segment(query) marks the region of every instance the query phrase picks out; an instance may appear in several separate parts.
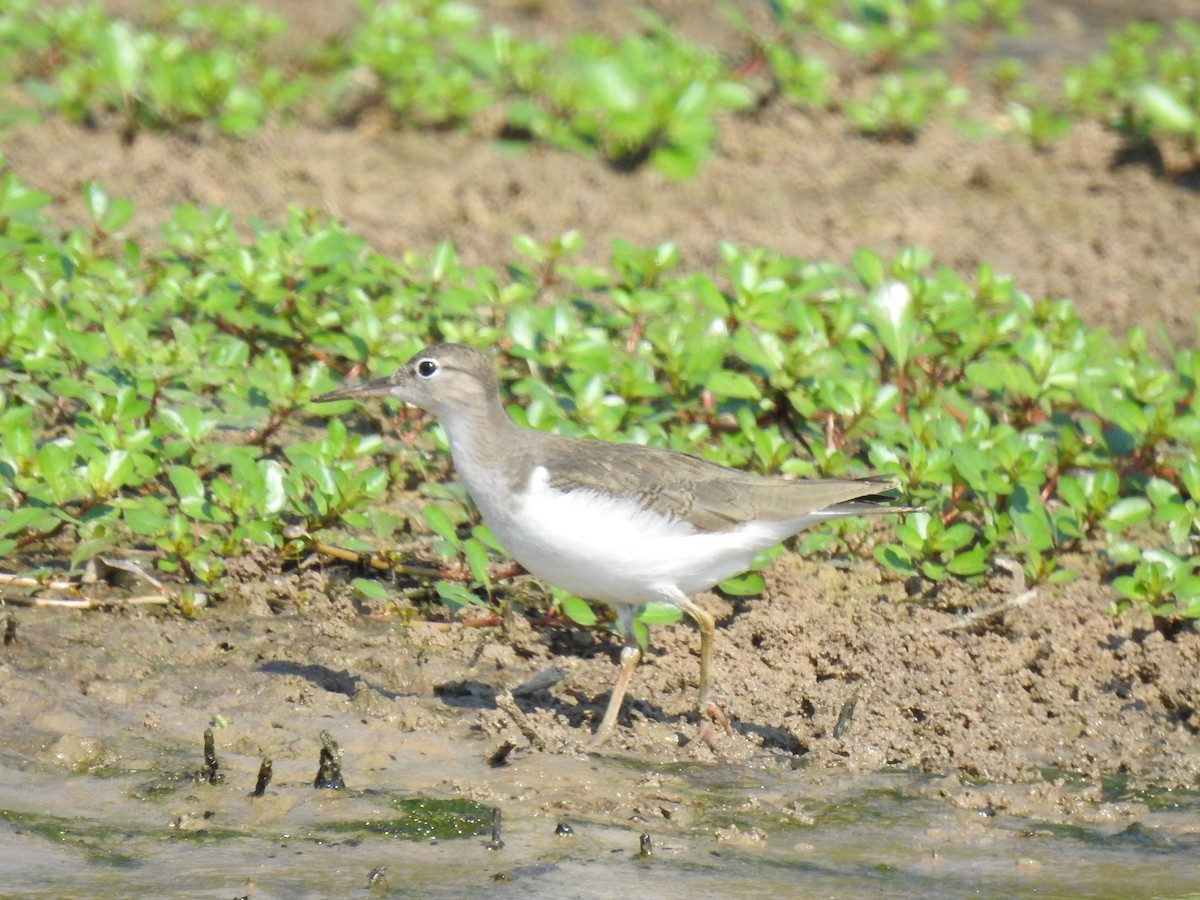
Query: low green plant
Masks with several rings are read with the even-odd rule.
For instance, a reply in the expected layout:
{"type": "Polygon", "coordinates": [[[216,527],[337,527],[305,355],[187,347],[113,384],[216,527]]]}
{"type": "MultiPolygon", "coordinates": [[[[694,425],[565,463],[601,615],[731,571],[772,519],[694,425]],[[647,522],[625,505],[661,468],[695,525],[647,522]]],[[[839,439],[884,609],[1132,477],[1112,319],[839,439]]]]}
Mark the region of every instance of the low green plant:
{"type": "Polygon", "coordinates": [[[1108,553],[1116,564],[1126,571],[1112,581],[1120,598],[1114,606],[1118,611],[1135,606],[1158,616],[1181,615],[1188,618],[1200,618],[1200,504],[1200,464],[1193,459],[1183,463],[1175,479],[1155,477],[1146,482],[1143,495],[1126,498],[1109,508],[1104,523],[1109,531],[1108,553]],[[1133,536],[1146,531],[1164,541],[1162,546],[1143,547],[1133,536]]]}
{"type": "Polygon", "coordinates": [[[747,89],[731,80],[717,54],[681,41],[662,23],[651,21],[649,33],[616,40],[597,34],[574,35],[562,51],[550,54],[529,88],[529,98],[511,103],[508,110],[509,126],[556,145],[597,154],[619,169],[631,169],[647,161],[672,177],[690,177],[710,153],[717,129],[712,117],[718,110],[746,108],[752,101],[747,89]]]}
{"type": "Polygon", "coordinates": [[[857,57],[868,60],[866,67],[869,71],[882,71],[895,69],[905,62],[924,56],[940,49],[945,45],[944,28],[949,19],[950,7],[948,0],[849,0],[845,5],[851,15],[825,22],[822,28],[830,39],[857,57]]]}
{"type": "Polygon", "coordinates": [[[1024,18],[1024,0],[953,0],[950,6],[950,16],[970,29],[964,54],[969,63],[973,63],[999,35],[1015,35],[1023,33],[1026,29],[1024,18]]]}
{"type": "MultiPolygon", "coordinates": [[[[383,108],[404,128],[478,128],[510,143],[531,138],[597,156],[623,170],[649,162],[672,177],[689,178],[711,153],[721,111],[739,111],[777,97],[805,109],[844,113],[861,133],[888,140],[911,140],[936,114],[964,109],[973,84],[988,84],[1007,109],[1007,128],[1038,150],[1047,150],[1078,116],[1096,117],[1123,134],[1131,148],[1161,150],[1169,172],[1194,167],[1200,159],[1200,25],[1182,19],[1169,28],[1138,22],[1111,36],[1108,50],[1066,74],[1062,97],[1041,95],[1011,58],[982,73],[978,62],[996,35],[1021,31],[1022,0],[778,0],[769,4],[771,27],[757,30],[735,16],[737,26],[751,45],[750,58],[732,69],[713,49],[685,41],[654,16],[645,15],[641,32],[620,38],[578,33],[559,45],[521,38],[504,28],[486,26],[479,9],[461,0],[360,0],[364,21],[343,41],[305,49],[282,65],[269,63],[267,47],[284,31],[284,20],[251,5],[163,5],[147,12],[139,25],[110,15],[95,3],[56,7],[15,0],[0,11],[0,81],[18,81],[26,95],[80,123],[114,124],[128,140],[145,129],[193,129],[210,123],[228,133],[243,134],[258,128],[268,117],[293,114],[315,95],[334,96],[339,120],[352,121],[366,109],[383,108]]],[[[961,126],[980,132],[992,130],[993,115],[972,123],[973,107],[961,126]]],[[[5,122],[32,115],[20,102],[1,116],[5,122]]]]}
{"type": "Polygon", "coordinates": [[[19,34],[19,72],[36,98],[76,121],[95,122],[113,114],[129,139],[144,129],[169,129],[211,120],[224,132],[245,133],[256,129],[270,113],[287,107],[297,96],[301,87],[261,59],[260,44],[283,31],[283,20],[251,6],[196,8],[173,4],[161,11],[153,28],[139,29],[123,19],[107,17],[96,4],[50,9],[22,4],[9,13],[10,34],[19,34]]]}
{"type": "Polygon", "coordinates": [[[905,70],[886,74],[881,77],[869,96],[847,100],[845,107],[847,116],[857,129],[864,134],[883,140],[911,141],[927,124],[934,113],[942,109],[953,109],[964,104],[969,97],[965,88],[951,86],[945,73],[938,70],[905,70]]]}
{"type": "MultiPolygon", "coordinates": [[[[769,3],[773,27],[765,32],[751,26],[745,18],[731,12],[735,25],[753,47],[752,61],[743,68],[753,73],[761,62],[771,74],[769,97],[778,96],[805,109],[842,111],[862,134],[887,140],[911,140],[937,113],[965,108],[972,84],[990,82],[993,89],[1012,93],[1035,114],[1026,117],[1021,109],[1013,109],[1017,128],[1040,149],[1056,136],[1061,116],[1048,114],[1055,104],[1042,101],[1030,104],[1028,85],[1018,64],[1011,60],[989,72],[980,68],[980,61],[998,34],[1019,34],[1024,28],[1022,0],[793,0],[769,3]]],[[[962,122],[969,129],[987,131],[989,124],[962,122]]]]}
{"type": "MultiPolygon", "coordinates": [[[[997,556],[1017,561],[1030,582],[1054,583],[1071,576],[1076,555],[1088,552],[1123,600],[1163,617],[1195,617],[1200,425],[1195,409],[1200,353],[1185,349],[1157,359],[1138,328],[1121,340],[1083,326],[1068,302],[1035,300],[985,265],[967,278],[934,266],[928,252],[913,248],[886,259],[863,249],[848,267],[722,244],[715,273],[685,270],[674,243],[642,248],[615,241],[606,266],[578,265],[579,234],[543,243],[519,239],[516,257],[503,271],[464,268],[450,245],[399,260],[379,256],[335,224],[302,212],[239,237],[227,213],[178,206],[153,249],[120,234],[133,209],[95,184],[84,188],[91,222],[61,232],[41,212],[48,199],[0,169],[0,509],[0,552],[12,560],[55,551],[78,567],[97,554],[138,545],[179,583],[218,584],[225,560],[255,546],[289,560],[332,532],[362,552],[395,543],[397,532],[415,532],[444,567],[440,595],[451,605],[481,603],[496,594],[495,543],[475,522],[460,488],[449,487],[444,434],[392,400],[313,409],[308,400],[345,378],[389,373],[428,340],[455,340],[495,349],[510,411],[516,421],[569,434],[649,443],[703,455],[723,464],[803,477],[881,472],[894,475],[911,501],[928,509],[898,520],[894,537],[854,520],[803,534],[796,545],[809,554],[871,556],[895,573],[924,582],[985,578],[997,556]]],[[[734,595],[762,589],[754,571],[721,587],[734,595]]],[[[589,621],[584,605],[561,597],[556,601],[567,618],[589,621]]]]}
{"type": "Polygon", "coordinates": [[[355,73],[368,73],[373,80],[371,92],[377,95],[402,125],[410,127],[451,127],[469,123],[473,116],[495,100],[489,41],[480,26],[480,15],[473,6],[454,0],[393,0],[381,3],[359,0],[365,21],[354,33],[347,48],[348,66],[335,80],[337,94],[344,95],[353,86],[355,73]]]}
{"type": "Polygon", "coordinates": [[[784,44],[771,44],[762,49],[764,59],[771,71],[779,92],[786,101],[802,109],[823,110],[832,106],[832,72],[830,66],[817,55],[797,50],[784,44]]]}
{"type": "Polygon", "coordinates": [[[1071,128],[1071,120],[1064,114],[1044,103],[1036,103],[1029,105],[1013,101],[1008,108],[1008,116],[1016,133],[1026,141],[1035,151],[1045,152],[1071,128]]]}
{"type": "MultiPolygon", "coordinates": [[[[380,470],[359,471],[352,462],[371,452],[379,440],[351,437],[337,424],[317,443],[289,443],[285,454],[271,439],[302,397],[311,396],[325,370],[310,363],[293,366],[278,346],[287,303],[251,278],[273,239],[288,243],[287,268],[305,270],[303,251],[318,237],[297,226],[290,235],[265,236],[251,265],[224,215],[209,217],[184,207],[177,212],[175,227],[209,229],[206,239],[194,233],[154,259],[144,259],[135,245],[117,242],[110,230],[127,220],[131,208],[93,184],[84,188],[94,223],[65,235],[49,268],[24,254],[42,252],[33,234],[51,231],[36,211],[47,199],[26,191],[7,173],[3,209],[5,257],[27,275],[9,282],[0,349],[9,364],[0,414],[4,449],[0,457],[0,490],[12,506],[0,527],[5,553],[73,536],[71,557],[76,565],[133,537],[158,550],[161,567],[189,581],[212,582],[222,572],[222,559],[254,543],[284,551],[294,543],[285,533],[284,516],[299,524],[300,534],[326,527],[334,520],[367,524],[363,504],[378,495],[387,479],[380,470]],[[209,270],[199,275],[179,248],[204,242],[209,270]],[[217,275],[225,253],[238,258],[241,283],[217,275]],[[41,430],[48,424],[62,432],[49,440],[41,430]]],[[[287,284],[278,268],[265,281],[287,284]]]]}
{"type": "MultiPolygon", "coordinates": [[[[771,41],[767,43],[790,45],[806,42],[815,37],[847,52],[859,68],[868,72],[889,71],[943,48],[946,42],[945,29],[951,20],[952,12],[962,6],[964,20],[970,17],[966,10],[970,7],[980,26],[992,20],[990,13],[997,4],[990,2],[979,4],[951,3],[945,0],[800,0],[773,0],[768,7],[776,29],[785,37],[782,42],[771,41]]],[[[734,19],[743,30],[747,30],[745,19],[734,14],[734,19]]]]}
{"type": "Polygon", "coordinates": [[[1149,548],[1141,551],[1135,561],[1132,572],[1115,578],[1112,585],[1121,598],[1114,604],[1115,611],[1120,612],[1131,607],[1143,609],[1158,617],[1171,618],[1178,616],[1191,619],[1200,619],[1200,557],[1182,557],[1162,548],[1149,548]]]}
{"type": "MultiPolygon", "coordinates": [[[[482,602],[474,590],[483,589],[490,601],[493,594],[493,583],[489,570],[489,551],[503,552],[485,525],[469,526],[469,536],[460,536],[459,529],[465,526],[463,522],[456,524],[451,520],[444,506],[429,503],[421,510],[428,528],[439,537],[439,542],[435,542],[434,551],[444,558],[458,558],[459,564],[470,572],[472,583],[468,586],[453,581],[442,581],[438,586],[439,595],[452,606],[469,603],[478,604],[482,602]]],[[[465,508],[455,505],[456,512],[465,513],[465,508]]]]}
{"type": "Polygon", "coordinates": [[[1137,22],[1110,36],[1108,49],[1081,66],[1069,71],[1064,80],[1064,93],[1074,113],[1096,117],[1125,137],[1129,145],[1136,148],[1153,143],[1161,148],[1177,144],[1189,165],[1200,163],[1200,67],[1200,27],[1195,22],[1180,20],[1173,24],[1169,35],[1156,23],[1137,22]]]}

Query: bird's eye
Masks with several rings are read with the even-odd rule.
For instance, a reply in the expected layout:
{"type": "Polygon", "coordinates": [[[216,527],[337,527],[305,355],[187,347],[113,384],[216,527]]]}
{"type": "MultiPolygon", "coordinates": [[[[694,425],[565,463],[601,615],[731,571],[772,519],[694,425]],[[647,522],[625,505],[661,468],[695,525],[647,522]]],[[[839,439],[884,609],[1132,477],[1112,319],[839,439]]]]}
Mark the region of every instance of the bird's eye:
{"type": "Polygon", "coordinates": [[[430,378],[438,371],[438,367],[437,363],[429,359],[423,359],[417,363],[417,372],[424,378],[430,378]]]}

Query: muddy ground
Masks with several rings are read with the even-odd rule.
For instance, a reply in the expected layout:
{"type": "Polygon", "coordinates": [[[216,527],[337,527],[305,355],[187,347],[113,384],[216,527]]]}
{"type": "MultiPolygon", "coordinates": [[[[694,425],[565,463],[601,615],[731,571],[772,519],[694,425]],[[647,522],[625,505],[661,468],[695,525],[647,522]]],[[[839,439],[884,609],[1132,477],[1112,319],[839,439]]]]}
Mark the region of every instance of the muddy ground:
{"type": "MultiPolygon", "coordinates": [[[[131,231],[153,234],[171,204],[186,201],[230,207],[240,221],[279,218],[291,204],[323,211],[391,255],[451,240],[469,264],[504,264],[518,232],[544,239],[578,228],[592,259],[603,260],[610,239],[679,243],[687,266],[713,266],[719,241],[761,245],[799,256],[845,261],[860,246],[888,253],[913,242],[931,248],[938,262],[967,276],[984,260],[1036,295],[1072,297],[1087,321],[1119,331],[1138,325],[1176,344],[1194,345],[1200,298],[1200,198],[1195,177],[1165,178],[1144,161],[1120,162],[1117,138],[1085,123],[1048,153],[1036,153],[1015,140],[965,138],[950,126],[934,126],[911,144],[880,144],[854,135],[843,120],[768,107],[756,115],[724,119],[716,155],[689,183],[671,182],[650,169],[618,174],[596,161],[536,146],[518,155],[501,153],[486,134],[397,132],[368,124],[349,130],[320,120],[269,128],[252,138],[142,135],[127,147],[116,133],[47,120],[15,126],[2,137],[3,152],[22,180],[54,197],[53,215],[64,224],[83,221],[80,184],[96,179],[137,205],[131,231]]],[[[1159,628],[1145,615],[1110,616],[1113,592],[1087,571],[1066,588],[1040,587],[1030,597],[1002,570],[980,591],[957,586],[913,597],[871,562],[845,565],[787,555],[769,567],[764,597],[734,602],[708,594],[699,601],[718,617],[715,676],[730,730],[707,730],[692,712],[698,675],[698,635],[686,624],[654,628],[652,650],[635,676],[618,733],[605,753],[646,767],[691,762],[758,769],[869,772],[895,768],[946,775],[927,790],[957,806],[1036,810],[1044,818],[1128,816],[1109,802],[1121,788],[1196,787],[1200,634],[1191,624],[1159,628]]],[[[570,781],[556,796],[513,785],[482,761],[507,739],[516,745],[512,759],[549,773],[557,750],[589,767],[580,747],[608,699],[619,644],[610,633],[513,621],[507,629],[377,617],[353,603],[346,568],[324,562],[285,570],[254,557],[233,563],[222,602],[191,621],[146,610],[99,612],[15,609],[16,641],[0,649],[0,754],[7,764],[66,772],[151,768],[160,749],[199,748],[200,732],[218,716],[217,747],[240,756],[250,782],[258,756],[307,761],[323,723],[337,721],[360,787],[417,741],[423,757],[451,751],[474,759],[475,790],[516,802],[624,816],[642,801],[608,783],[570,781]],[[556,667],[562,677],[515,700],[550,750],[540,755],[495,698],[556,667]]],[[[1119,14],[1119,3],[1031,3],[1038,28],[1014,48],[1039,67],[1082,56],[1119,14]]],[[[626,28],[631,4],[482,3],[494,18],[542,35],[578,26],[626,28]]],[[[355,20],[354,3],[274,2],[307,35],[331,35],[355,20]]],[[[715,17],[688,18],[689,3],[651,4],[736,55],[739,45],[715,17]]],[[[1162,15],[1181,13],[1186,3],[1139,4],[1162,15]]]]}

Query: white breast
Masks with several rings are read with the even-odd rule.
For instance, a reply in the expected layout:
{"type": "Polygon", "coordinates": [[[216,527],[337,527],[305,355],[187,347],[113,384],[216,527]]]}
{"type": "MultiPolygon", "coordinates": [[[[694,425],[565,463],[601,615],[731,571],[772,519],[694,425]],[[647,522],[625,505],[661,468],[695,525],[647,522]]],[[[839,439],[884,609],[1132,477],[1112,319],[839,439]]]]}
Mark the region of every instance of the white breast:
{"type": "Polygon", "coordinates": [[[664,590],[673,587],[688,596],[747,569],[757,553],[810,524],[804,521],[751,523],[720,533],[697,532],[688,522],[643,509],[633,501],[588,490],[565,492],[551,488],[545,468],[536,466],[519,504],[485,488],[471,494],[500,545],[536,577],[582,597],[618,605],[639,604],[664,599],[664,590]]]}

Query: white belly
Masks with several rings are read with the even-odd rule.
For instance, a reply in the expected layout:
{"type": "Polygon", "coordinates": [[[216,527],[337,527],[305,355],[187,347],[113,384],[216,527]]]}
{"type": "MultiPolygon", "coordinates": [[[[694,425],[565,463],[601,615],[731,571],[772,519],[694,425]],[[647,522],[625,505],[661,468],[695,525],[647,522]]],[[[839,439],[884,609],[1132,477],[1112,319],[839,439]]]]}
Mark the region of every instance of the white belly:
{"type": "Polygon", "coordinates": [[[803,521],[750,523],[722,533],[698,532],[684,520],[665,518],[626,499],[608,497],[594,491],[561,492],[550,487],[545,469],[537,467],[520,504],[506,503],[482,486],[471,494],[493,533],[503,548],[536,577],[581,597],[620,606],[665,600],[671,587],[689,596],[749,568],[756,554],[807,525],[803,521]]]}

